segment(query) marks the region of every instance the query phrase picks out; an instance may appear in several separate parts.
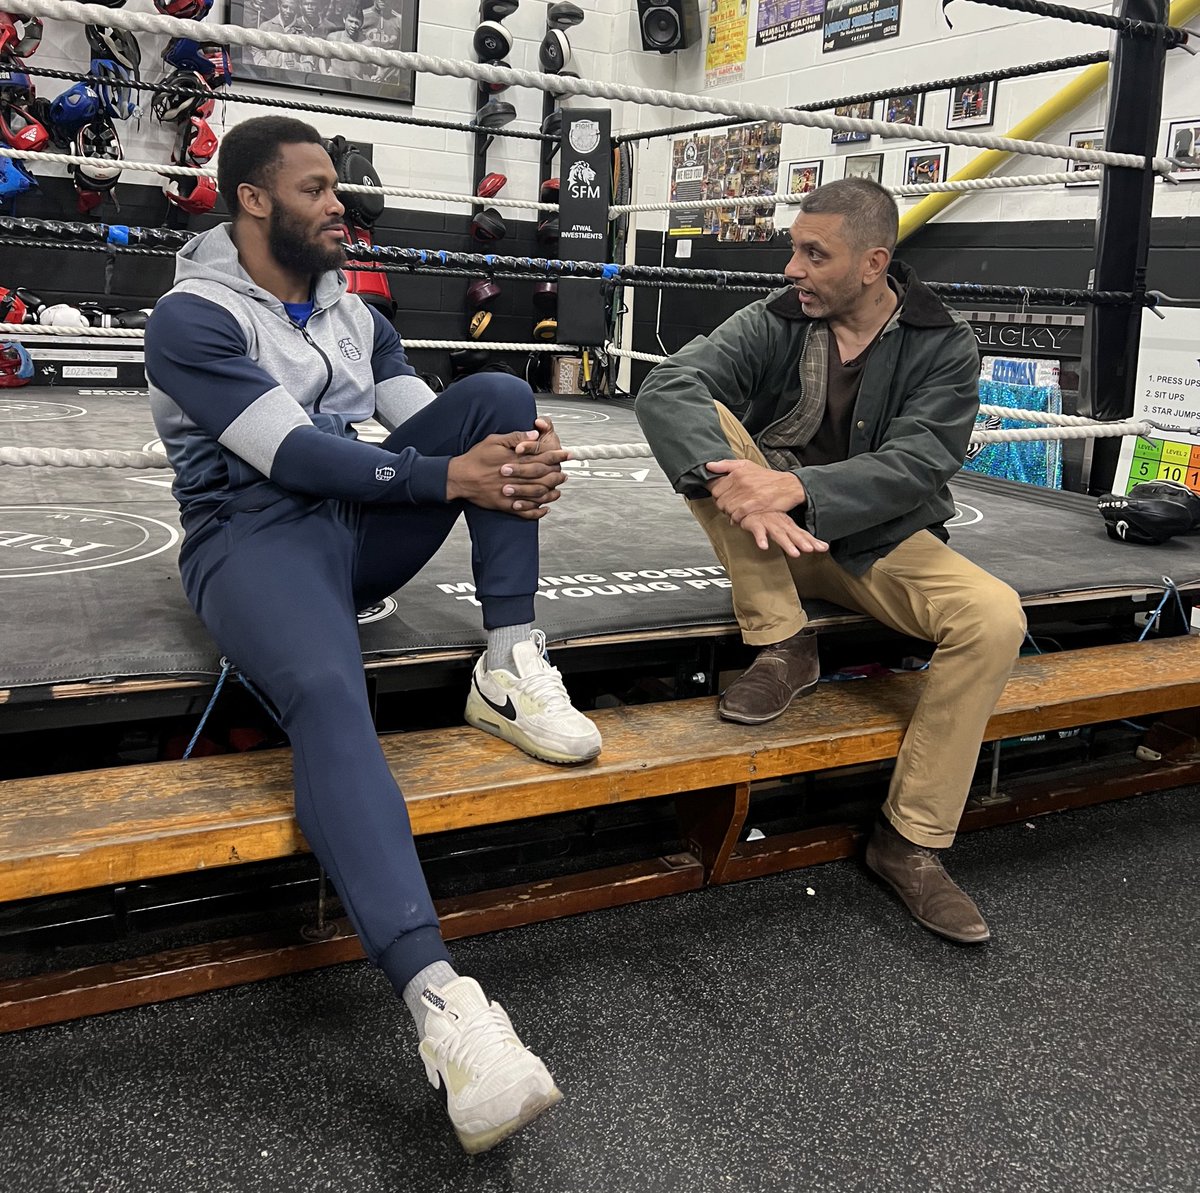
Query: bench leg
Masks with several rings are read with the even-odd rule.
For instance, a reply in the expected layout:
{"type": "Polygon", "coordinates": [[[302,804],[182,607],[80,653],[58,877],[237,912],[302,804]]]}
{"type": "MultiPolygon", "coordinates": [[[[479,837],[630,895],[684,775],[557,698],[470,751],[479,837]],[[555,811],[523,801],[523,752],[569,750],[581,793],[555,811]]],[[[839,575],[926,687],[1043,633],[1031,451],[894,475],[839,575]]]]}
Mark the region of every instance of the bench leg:
{"type": "Polygon", "coordinates": [[[677,796],[675,802],[681,836],[688,848],[703,864],[707,884],[724,882],[727,864],[746,820],[749,800],[749,783],[745,782],[677,796]]]}

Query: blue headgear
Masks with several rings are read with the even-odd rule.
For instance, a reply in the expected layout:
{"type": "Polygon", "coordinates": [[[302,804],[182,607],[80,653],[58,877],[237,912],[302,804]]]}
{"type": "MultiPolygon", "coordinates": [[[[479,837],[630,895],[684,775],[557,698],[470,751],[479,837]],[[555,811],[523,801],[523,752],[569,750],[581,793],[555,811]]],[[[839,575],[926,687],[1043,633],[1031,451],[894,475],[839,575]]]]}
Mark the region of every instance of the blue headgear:
{"type": "Polygon", "coordinates": [[[115,119],[126,120],[139,113],[138,104],[133,100],[131,88],[132,74],[125,66],[111,59],[103,58],[92,58],[90,70],[93,87],[97,93],[103,114],[115,119]]]}
{"type": "Polygon", "coordinates": [[[0,98],[20,101],[31,99],[34,95],[34,88],[29,76],[26,72],[8,67],[0,70],[0,98]]]}
{"type": "Polygon", "coordinates": [[[78,82],[55,98],[50,107],[50,117],[57,130],[64,135],[71,136],[80,127],[101,114],[101,102],[96,90],[85,82],[78,82]]]}
{"type": "Polygon", "coordinates": [[[38,186],[36,181],[19,160],[0,157],[0,199],[10,199],[38,186]]]}
{"type": "Polygon", "coordinates": [[[194,70],[207,78],[215,73],[216,65],[202,53],[201,43],[189,38],[171,38],[162,54],[163,61],[179,69],[194,70]]]}

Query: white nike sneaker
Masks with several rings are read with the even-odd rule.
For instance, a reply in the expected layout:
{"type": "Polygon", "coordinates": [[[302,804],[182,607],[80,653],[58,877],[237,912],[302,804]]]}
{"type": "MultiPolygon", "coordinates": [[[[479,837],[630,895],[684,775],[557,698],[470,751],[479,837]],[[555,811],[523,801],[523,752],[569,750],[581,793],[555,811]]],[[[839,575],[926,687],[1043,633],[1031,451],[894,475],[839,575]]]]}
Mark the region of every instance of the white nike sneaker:
{"type": "Polygon", "coordinates": [[[504,1009],[497,1003],[489,1002],[476,980],[460,976],[441,988],[427,987],[420,995],[427,1011],[419,1052],[431,1085],[445,1089],[449,1116],[461,1144],[468,1153],[484,1152],[511,1135],[560,1100],[562,1095],[542,1061],[520,1042],[504,1009]]]}
{"type": "Polygon", "coordinates": [[[559,671],[544,658],[545,636],[541,630],[534,630],[527,641],[516,643],[513,653],[517,674],[501,669],[485,669],[486,651],[476,663],[464,715],[469,724],[507,740],[535,757],[558,763],[580,763],[598,756],[602,739],[596,725],[572,706],[559,671]]]}

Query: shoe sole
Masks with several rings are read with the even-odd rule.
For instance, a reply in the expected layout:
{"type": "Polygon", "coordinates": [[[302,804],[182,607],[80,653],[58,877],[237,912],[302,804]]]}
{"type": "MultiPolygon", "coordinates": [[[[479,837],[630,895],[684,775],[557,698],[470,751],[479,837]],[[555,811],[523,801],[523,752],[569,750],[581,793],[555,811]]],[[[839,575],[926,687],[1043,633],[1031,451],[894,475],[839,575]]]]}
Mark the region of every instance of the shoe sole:
{"type": "Polygon", "coordinates": [[[478,1154],[489,1150],[529,1124],[561,1100],[563,1094],[553,1085],[548,1093],[534,1093],[523,1103],[517,1115],[507,1122],[488,1131],[468,1135],[456,1129],[456,1133],[463,1148],[468,1154],[478,1154]]]}
{"type": "Polygon", "coordinates": [[[913,920],[932,933],[950,942],[965,945],[975,945],[985,943],[991,939],[990,929],[986,930],[984,935],[968,937],[955,935],[949,932],[916,914],[907,903],[900,891],[887,876],[875,870],[865,859],[863,863],[870,875],[892,892],[913,920]]]}
{"type": "Polygon", "coordinates": [[[776,712],[763,716],[750,716],[728,711],[719,704],[718,711],[720,718],[726,720],[742,724],[755,725],[767,723],[781,716],[795,700],[811,694],[819,684],[819,679],[796,690],[785,705],[776,712]]]}
{"type": "Polygon", "coordinates": [[[534,741],[512,722],[491,716],[481,711],[469,701],[464,716],[467,723],[478,729],[498,737],[516,746],[524,752],[544,761],[564,765],[577,765],[594,759],[600,752],[600,746],[586,753],[573,753],[565,751],[556,751],[534,741]]]}

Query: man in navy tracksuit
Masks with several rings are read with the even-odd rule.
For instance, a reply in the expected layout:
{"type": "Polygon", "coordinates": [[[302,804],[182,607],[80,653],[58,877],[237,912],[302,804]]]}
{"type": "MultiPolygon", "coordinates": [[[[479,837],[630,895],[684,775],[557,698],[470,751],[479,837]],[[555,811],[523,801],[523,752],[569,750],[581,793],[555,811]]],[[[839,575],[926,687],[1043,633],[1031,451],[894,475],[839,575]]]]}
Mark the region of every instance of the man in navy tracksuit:
{"type": "Polygon", "coordinates": [[[145,333],[152,413],[172,464],[185,535],[180,567],[187,596],[220,647],[269,699],[293,745],[297,820],[306,839],[331,875],[369,956],[385,973],[413,1012],[428,1078],[446,1088],[452,1122],[468,1150],[483,1150],[523,1125],[560,1096],[544,1064],[522,1046],[502,1008],[451,967],[418,860],[402,796],[383,757],[368,706],[355,612],[409,582],[434,554],[461,513],[471,534],[474,578],[489,639],[472,677],[466,719],[544,759],[579,763],[598,754],[601,740],[593,724],[574,709],[532,623],[538,572],[538,521],[557,497],[565,455],[549,421],[537,418],[530,387],[507,374],[485,373],[462,380],[437,397],[408,364],[399,336],[382,315],[345,290],[342,215],[334,168],[315,128],[289,118],[265,117],[236,126],[222,141],[217,182],[233,221],[195,237],[178,255],[176,284],[157,306],[145,333]],[[373,415],[392,431],[381,446],[358,442],[351,425],[373,415]]]}

